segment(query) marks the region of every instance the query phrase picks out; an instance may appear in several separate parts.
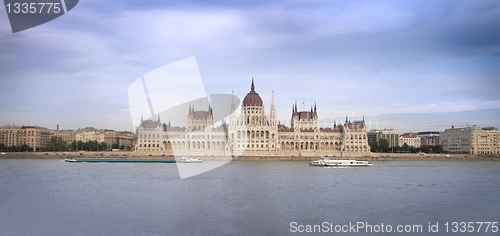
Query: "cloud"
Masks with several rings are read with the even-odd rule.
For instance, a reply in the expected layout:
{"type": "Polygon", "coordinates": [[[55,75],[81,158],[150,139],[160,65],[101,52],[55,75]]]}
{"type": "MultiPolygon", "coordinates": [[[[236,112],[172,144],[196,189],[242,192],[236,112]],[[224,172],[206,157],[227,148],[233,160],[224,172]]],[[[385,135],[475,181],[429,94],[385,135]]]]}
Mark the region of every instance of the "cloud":
{"type": "MultiPolygon", "coordinates": [[[[127,110],[127,90],[130,83],[145,73],[166,64],[195,55],[208,93],[229,93],[233,90],[242,98],[248,93],[251,76],[255,77],[257,89],[269,109],[271,93],[274,89],[280,119],[288,119],[291,105],[294,101],[317,102],[321,115],[332,117],[348,114],[380,114],[384,112],[435,111],[498,108],[499,66],[500,31],[497,23],[500,19],[498,1],[466,2],[462,4],[443,1],[437,2],[363,1],[351,2],[295,1],[279,2],[257,1],[250,3],[157,1],[147,4],[136,1],[83,1],[68,14],[44,25],[20,33],[12,34],[7,24],[0,24],[0,93],[2,114],[18,114],[19,109],[46,117],[53,113],[60,114],[62,119],[76,113],[81,114],[78,128],[102,113],[113,118],[127,116],[119,122],[105,122],[113,129],[129,129],[131,122],[124,122],[129,116],[122,111],[127,110]]],[[[49,119],[42,120],[23,117],[29,124],[52,123],[49,119]]],[[[0,11],[0,19],[6,20],[5,11],[0,11]]]]}

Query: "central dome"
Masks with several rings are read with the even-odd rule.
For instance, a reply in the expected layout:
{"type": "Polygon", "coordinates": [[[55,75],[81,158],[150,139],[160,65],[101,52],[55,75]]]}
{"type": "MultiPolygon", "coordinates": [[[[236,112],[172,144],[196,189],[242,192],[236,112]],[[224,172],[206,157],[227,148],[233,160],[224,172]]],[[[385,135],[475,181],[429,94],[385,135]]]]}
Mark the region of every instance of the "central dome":
{"type": "Polygon", "coordinates": [[[251,90],[245,97],[243,101],[243,105],[244,107],[249,106],[263,106],[263,103],[261,97],[255,92],[255,88],[253,80],[253,77],[252,79],[251,90]]]}

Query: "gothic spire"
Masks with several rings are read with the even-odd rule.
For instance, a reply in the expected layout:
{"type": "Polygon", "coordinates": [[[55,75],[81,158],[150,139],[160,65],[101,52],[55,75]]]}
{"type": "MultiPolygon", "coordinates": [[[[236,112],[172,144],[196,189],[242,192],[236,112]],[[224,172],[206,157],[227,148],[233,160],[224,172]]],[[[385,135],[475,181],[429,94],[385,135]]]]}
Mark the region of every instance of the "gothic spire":
{"type": "Polygon", "coordinates": [[[255,91],[254,80],[252,76],[251,90],[251,91],[255,91]]]}
{"type": "Polygon", "coordinates": [[[231,120],[236,121],[237,117],[236,113],[235,115],[236,107],[234,100],[234,90],[232,90],[232,95],[231,102],[230,113],[231,111],[230,118],[231,120]]]}
{"type": "Polygon", "coordinates": [[[231,114],[233,112],[235,108],[234,99],[234,90],[232,90],[231,105],[231,112],[230,110],[231,114]]]}
{"type": "Polygon", "coordinates": [[[274,98],[274,91],[272,91],[272,96],[271,107],[270,116],[272,120],[275,120],[276,118],[276,112],[274,98]]]}

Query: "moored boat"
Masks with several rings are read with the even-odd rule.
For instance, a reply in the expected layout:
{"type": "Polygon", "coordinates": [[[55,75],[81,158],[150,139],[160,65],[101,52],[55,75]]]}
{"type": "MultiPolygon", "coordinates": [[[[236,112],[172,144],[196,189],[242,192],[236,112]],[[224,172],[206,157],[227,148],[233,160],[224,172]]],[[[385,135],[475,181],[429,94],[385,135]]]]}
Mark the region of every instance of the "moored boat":
{"type": "Polygon", "coordinates": [[[320,158],[320,160],[318,160],[310,162],[310,165],[313,166],[333,167],[365,167],[372,166],[371,162],[366,161],[348,160],[332,160],[328,158],[320,158]]]}
{"type": "Polygon", "coordinates": [[[181,163],[201,163],[202,161],[199,157],[195,158],[191,158],[184,156],[181,159],[181,163]]]}
{"type": "Polygon", "coordinates": [[[70,158],[72,159],[67,158],[69,159],[63,159],[67,162],[84,162],[99,163],[103,162],[110,163],[176,163],[177,161],[173,159],[135,159],[115,158],[70,158]]]}

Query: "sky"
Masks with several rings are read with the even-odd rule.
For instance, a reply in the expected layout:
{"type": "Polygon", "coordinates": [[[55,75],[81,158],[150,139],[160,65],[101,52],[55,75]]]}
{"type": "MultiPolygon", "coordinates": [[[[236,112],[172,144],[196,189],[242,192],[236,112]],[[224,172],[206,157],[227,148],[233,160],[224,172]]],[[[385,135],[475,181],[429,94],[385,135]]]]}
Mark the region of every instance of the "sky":
{"type": "Polygon", "coordinates": [[[222,1],[115,1],[81,0],[75,8],[55,20],[21,32],[12,33],[4,5],[0,10],[0,125],[35,125],[54,129],[58,123],[62,129],[75,129],[89,126],[117,130],[134,130],[130,114],[127,93],[130,85],[143,75],[164,65],[195,56],[206,94],[234,94],[242,100],[249,91],[252,77],[268,114],[273,90],[279,120],[285,124],[289,122],[292,106],[296,101],[299,108],[309,110],[316,102],[321,126],[329,126],[334,121],[341,122],[346,118],[371,120],[369,128],[396,128],[397,132],[436,130],[441,131],[453,125],[458,127],[470,124],[500,127],[500,1],[250,1],[244,2],[222,1]]]}

